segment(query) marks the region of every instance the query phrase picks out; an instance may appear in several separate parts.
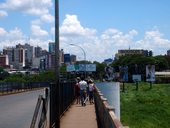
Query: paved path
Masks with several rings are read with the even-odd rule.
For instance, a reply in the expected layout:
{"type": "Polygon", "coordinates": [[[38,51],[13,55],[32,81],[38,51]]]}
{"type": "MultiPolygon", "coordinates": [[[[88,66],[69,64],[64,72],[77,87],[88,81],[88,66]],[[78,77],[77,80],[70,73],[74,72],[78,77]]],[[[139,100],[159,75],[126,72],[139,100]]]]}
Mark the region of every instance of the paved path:
{"type": "Polygon", "coordinates": [[[83,107],[79,104],[74,103],[71,107],[64,115],[61,119],[60,123],[60,127],[63,128],[97,128],[97,123],[95,111],[94,104],[89,104],[89,102],[86,103],[88,104],[84,107],[83,107]]]}

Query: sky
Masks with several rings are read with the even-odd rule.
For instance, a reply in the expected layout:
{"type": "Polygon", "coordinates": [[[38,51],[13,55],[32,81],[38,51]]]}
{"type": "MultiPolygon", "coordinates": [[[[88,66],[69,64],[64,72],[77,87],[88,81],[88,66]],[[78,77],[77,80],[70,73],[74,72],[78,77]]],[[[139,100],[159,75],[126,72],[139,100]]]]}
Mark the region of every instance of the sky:
{"type": "MultiPolygon", "coordinates": [[[[59,13],[60,35],[60,49],[64,49],[64,52],[77,55],[77,60],[83,60],[84,56],[83,49],[86,54],[86,60],[102,62],[104,59],[113,58],[119,49],[137,49],[152,50],[154,55],[164,55],[170,48],[170,1],[168,0],[104,0],[59,0],[59,13]],[[81,47],[73,46],[69,44],[75,44],[81,47]]],[[[54,0],[0,0],[0,51],[5,47],[14,46],[19,43],[22,44],[28,43],[34,46],[40,46],[44,49],[48,49],[48,44],[50,41],[54,41],[55,37],[54,28],[55,20],[54,15],[55,5],[54,0]]]]}

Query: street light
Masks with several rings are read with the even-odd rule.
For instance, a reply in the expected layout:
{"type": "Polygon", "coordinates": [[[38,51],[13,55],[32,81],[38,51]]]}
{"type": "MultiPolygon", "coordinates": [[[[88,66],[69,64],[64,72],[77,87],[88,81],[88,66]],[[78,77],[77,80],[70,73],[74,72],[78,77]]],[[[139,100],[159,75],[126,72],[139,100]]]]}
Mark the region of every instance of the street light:
{"type": "MultiPolygon", "coordinates": [[[[75,46],[80,48],[83,52],[84,56],[84,60],[86,63],[86,53],[84,49],[80,46],[75,44],[70,44],[71,46],[75,46]]],[[[85,78],[86,76],[86,64],[85,66],[85,78]]]]}
{"type": "Polygon", "coordinates": [[[59,61],[59,0],[55,0],[55,83],[51,85],[50,90],[50,128],[60,128],[60,83],[59,78],[60,74],[59,70],[60,72],[59,61]]]}

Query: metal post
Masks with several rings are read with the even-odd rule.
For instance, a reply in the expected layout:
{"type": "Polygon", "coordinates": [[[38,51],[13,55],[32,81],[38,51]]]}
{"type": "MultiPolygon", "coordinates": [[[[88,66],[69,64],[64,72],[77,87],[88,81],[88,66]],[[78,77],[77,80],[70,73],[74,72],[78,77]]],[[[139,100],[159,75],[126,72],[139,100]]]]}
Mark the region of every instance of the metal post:
{"type": "Polygon", "coordinates": [[[54,84],[51,85],[50,90],[51,94],[50,92],[50,128],[60,128],[60,89],[59,74],[60,76],[59,69],[60,69],[59,64],[59,0],[55,0],[55,72],[56,76],[55,80],[56,80],[54,84]]]}

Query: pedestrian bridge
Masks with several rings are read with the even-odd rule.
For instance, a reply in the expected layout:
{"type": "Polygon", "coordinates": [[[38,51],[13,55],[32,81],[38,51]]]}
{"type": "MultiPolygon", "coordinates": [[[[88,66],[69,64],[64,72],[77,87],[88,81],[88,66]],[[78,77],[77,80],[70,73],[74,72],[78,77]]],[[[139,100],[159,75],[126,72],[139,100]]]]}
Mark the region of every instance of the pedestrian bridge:
{"type": "Polygon", "coordinates": [[[96,90],[94,96],[95,104],[90,104],[87,100],[87,102],[86,106],[81,106],[81,104],[77,104],[74,102],[70,107],[63,115],[61,118],[60,123],[60,127],[63,128],[123,128],[123,126],[119,120],[115,115],[114,111],[115,109],[111,106],[108,103],[106,97],[105,99],[103,95],[96,87],[96,90]]]}
{"type": "MultiPolygon", "coordinates": [[[[75,88],[74,88],[75,83],[74,82],[63,82],[63,83],[60,83],[60,104],[57,104],[60,107],[60,120],[59,120],[60,128],[83,128],[86,127],[86,128],[122,128],[123,126],[117,117],[115,116],[115,109],[114,109],[114,106],[113,107],[108,104],[107,100],[97,87],[94,94],[94,104],[90,104],[88,101],[87,102],[86,106],[81,106],[81,104],[77,104],[75,103],[75,88]]],[[[48,95],[46,95],[46,98],[43,98],[44,96],[40,96],[38,101],[42,100],[42,102],[39,102],[39,106],[42,106],[40,110],[40,114],[38,114],[38,111],[37,107],[35,109],[34,115],[41,115],[42,116],[36,119],[36,118],[34,118],[32,119],[32,123],[30,121],[30,124],[32,124],[30,128],[36,128],[37,126],[41,126],[44,125],[43,128],[59,128],[52,124],[57,123],[55,122],[56,120],[53,121],[53,120],[49,119],[52,118],[52,116],[54,116],[54,119],[56,118],[55,111],[51,111],[51,110],[54,104],[51,104],[51,101],[50,101],[52,98],[49,98],[49,96],[48,95]],[[50,102],[50,106],[48,107],[47,103],[49,103],[50,102]],[[50,116],[47,114],[50,113],[50,116]],[[48,99],[51,99],[48,101],[48,99]],[[51,113],[49,111],[51,111],[51,113]]],[[[7,84],[5,84],[5,87],[7,86],[9,88],[10,87],[11,88],[8,93],[10,94],[11,93],[15,92],[18,93],[15,91],[15,88],[12,88],[12,87],[18,87],[16,88],[17,91],[21,88],[22,91],[25,90],[25,91],[28,90],[27,85],[26,86],[24,84],[20,87],[19,85],[18,86],[11,86],[11,83],[9,84],[9,87],[8,86],[7,84]],[[11,89],[13,90],[11,91],[11,89]]],[[[46,83],[46,84],[41,87],[39,82],[39,86],[37,86],[42,88],[42,87],[51,87],[52,86],[46,83]]],[[[1,87],[1,93],[6,95],[6,90],[2,90],[3,89],[3,86],[1,87]]],[[[30,96],[32,96],[31,98],[28,98],[32,100],[33,97],[36,97],[32,93],[26,93],[26,94],[31,94],[30,96]]],[[[49,90],[50,97],[52,93],[52,89],[49,90]]],[[[21,95],[15,95],[15,97],[19,97],[19,99],[21,99],[19,96],[21,95]]],[[[8,97],[5,97],[1,99],[8,98],[8,97]]],[[[23,101],[26,101],[29,102],[26,100],[23,99],[23,101]]],[[[47,94],[47,90],[46,90],[46,94],[47,94]]],[[[26,95],[23,93],[22,95],[26,95]]],[[[37,117],[32,115],[33,117],[37,117]]],[[[25,105],[27,104],[24,102],[25,105]]],[[[31,87],[34,87],[34,86],[31,86],[31,87]]],[[[37,95],[36,98],[38,98],[37,95]]],[[[35,103],[32,103],[36,105],[35,103]]],[[[36,85],[35,87],[37,87],[36,85]]],[[[35,90],[35,89],[32,89],[35,90]]],[[[38,94],[35,94],[38,95],[38,94]]],[[[22,107],[22,106],[19,106],[22,107]]],[[[22,119],[19,119],[22,120],[22,119]]],[[[31,118],[30,119],[31,120],[31,118]]]]}

